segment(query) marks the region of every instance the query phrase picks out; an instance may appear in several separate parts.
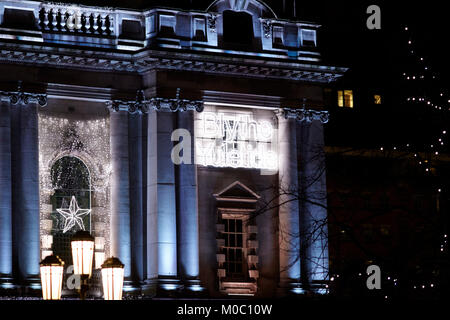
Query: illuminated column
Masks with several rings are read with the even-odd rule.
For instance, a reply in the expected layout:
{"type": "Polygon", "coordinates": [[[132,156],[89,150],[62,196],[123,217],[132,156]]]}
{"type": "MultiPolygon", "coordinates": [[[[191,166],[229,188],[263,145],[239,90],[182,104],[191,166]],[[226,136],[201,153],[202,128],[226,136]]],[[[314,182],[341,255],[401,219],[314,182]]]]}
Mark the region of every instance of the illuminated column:
{"type": "Polygon", "coordinates": [[[144,280],[143,259],[144,251],[143,234],[144,230],[143,209],[143,144],[142,119],[142,115],[138,113],[129,116],[130,152],[130,158],[132,159],[130,162],[130,185],[131,237],[131,275],[133,282],[137,285],[141,284],[144,280]]]}
{"type": "Polygon", "coordinates": [[[13,253],[14,269],[18,279],[23,284],[39,287],[40,240],[39,233],[40,226],[39,217],[39,162],[38,139],[38,115],[37,104],[28,100],[23,103],[12,107],[12,130],[11,134],[12,144],[12,190],[13,253]]]}
{"type": "Polygon", "coordinates": [[[150,110],[148,117],[147,186],[147,282],[150,287],[155,287],[170,290],[177,288],[177,240],[175,182],[175,174],[174,165],[171,159],[171,152],[173,145],[171,141],[171,136],[174,125],[174,113],[161,111],[150,110]]]}
{"type": "Polygon", "coordinates": [[[154,110],[150,110],[147,117],[148,118],[147,159],[147,215],[146,219],[147,225],[147,240],[147,254],[146,256],[147,260],[146,264],[147,268],[146,277],[147,277],[146,282],[151,285],[151,280],[158,277],[158,230],[157,226],[158,220],[158,201],[157,186],[158,170],[157,166],[158,162],[157,154],[157,112],[154,110]]]}
{"type": "Polygon", "coordinates": [[[283,111],[278,118],[279,172],[279,184],[280,188],[279,207],[279,234],[280,268],[280,287],[291,290],[296,293],[301,291],[300,284],[300,264],[299,217],[299,211],[298,198],[287,194],[292,193],[295,195],[298,190],[297,146],[296,135],[296,116],[283,111]]]}
{"type": "Polygon", "coordinates": [[[179,263],[181,276],[189,290],[200,290],[199,275],[199,240],[197,184],[197,171],[194,162],[194,150],[195,146],[194,129],[194,119],[195,111],[178,112],[178,129],[185,129],[191,133],[191,164],[181,164],[177,166],[178,180],[178,199],[179,247],[179,263]]]}
{"type": "Polygon", "coordinates": [[[4,102],[0,100],[0,286],[11,278],[12,272],[12,204],[11,199],[12,195],[11,168],[11,124],[10,107],[9,102],[4,102]]]}
{"type": "Polygon", "coordinates": [[[298,137],[298,141],[301,152],[300,164],[301,168],[300,173],[301,189],[304,200],[300,203],[301,207],[300,211],[302,254],[301,264],[302,272],[302,282],[304,286],[319,293],[323,293],[326,291],[325,286],[329,271],[328,266],[329,261],[328,256],[327,200],[326,177],[323,124],[328,119],[317,119],[312,121],[303,121],[299,124],[298,137]]]}
{"type": "Polygon", "coordinates": [[[131,270],[131,250],[130,219],[130,201],[129,162],[128,120],[128,112],[120,110],[116,112],[110,110],[110,133],[111,155],[112,166],[111,185],[111,255],[120,259],[125,266],[124,276],[126,280],[130,280],[131,270]]]}

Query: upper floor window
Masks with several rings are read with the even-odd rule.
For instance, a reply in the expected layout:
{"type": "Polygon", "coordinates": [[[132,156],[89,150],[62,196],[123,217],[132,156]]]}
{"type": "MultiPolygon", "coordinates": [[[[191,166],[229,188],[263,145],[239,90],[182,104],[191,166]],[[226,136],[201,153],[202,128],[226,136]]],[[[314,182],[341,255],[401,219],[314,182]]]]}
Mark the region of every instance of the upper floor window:
{"type": "Polygon", "coordinates": [[[381,103],[382,105],[382,99],[381,95],[375,94],[374,97],[374,104],[380,105],[381,103]]]}
{"type": "Polygon", "coordinates": [[[316,46],[316,32],[317,31],[313,30],[302,29],[300,32],[300,42],[301,46],[316,46]]]}
{"type": "Polygon", "coordinates": [[[352,108],[354,107],[353,98],[353,91],[351,90],[339,90],[337,91],[338,95],[338,106],[341,107],[345,107],[352,108]]]}
{"type": "Polygon", "coordinates": [[[228,10],[223,12],[223,36],[224,42],[231,44],[246,45],[251,45],[253,40],[253,22],[252,17],[250,14],[243,12],[237,12],[228,10]]]}
{"type": "Polygon", "coordinates": [[[33,10],[24,9],[24,10],[20,9],[10,8],[5,8],[3,15],[3,21],[1,26],[4,28],[8,28],[28,30],[37,30],[37,25],[33,10]]]}
{"type": "Polygon", "coordinates": [[[172,15],[160,14],[159,17],[159,29],[161,34],[165,36],[171,36],[175,34],[176,22],[176,17],[172,15]]]}
{"type": "Polygon", "coordinates": [[[201,41],[206,40],[206,22],[204,18],[194,18],[194,39],[201,40],[201,41]]]}
{"type": "Polygon", "coordinates": [[[276,44],[283,45],[284,41],[284,31],[283,27],[279,26],[274,26],[273,29],[273,43],[276,44]]]}
{"type": "Polygon", "coordinates": [[[391,233],[391,226],[389,225],[381,225],[380,228],[380,232],[381,236],[385,237],[389,237],[391,233]]]}
{"type": "Polygon", "coordinates": [[[120,37],[135,40],[145,40],[145,32],[141,25],[139,21],[123,19],[122,22],[122,33],[120,37]]]}

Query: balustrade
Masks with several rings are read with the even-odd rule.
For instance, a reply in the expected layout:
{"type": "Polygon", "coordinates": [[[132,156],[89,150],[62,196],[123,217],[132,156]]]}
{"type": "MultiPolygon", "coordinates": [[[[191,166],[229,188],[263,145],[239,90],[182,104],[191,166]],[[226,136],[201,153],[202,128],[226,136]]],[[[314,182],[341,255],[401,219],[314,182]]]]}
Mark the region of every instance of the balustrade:
{"type": "Polygon", "coordinates": [[[56,5],[52,6],[48,5],[41,8],[39,15],[39,25],[42,31],[51,32],[58,32],[77,33],[95,35],[114,35],[115,26],[114,24],[117,19],[115,19],[116,12],[108,11],[103,11],[98,9],[88,10],[84,8],[77,8],[65,7],[56,5]]]}

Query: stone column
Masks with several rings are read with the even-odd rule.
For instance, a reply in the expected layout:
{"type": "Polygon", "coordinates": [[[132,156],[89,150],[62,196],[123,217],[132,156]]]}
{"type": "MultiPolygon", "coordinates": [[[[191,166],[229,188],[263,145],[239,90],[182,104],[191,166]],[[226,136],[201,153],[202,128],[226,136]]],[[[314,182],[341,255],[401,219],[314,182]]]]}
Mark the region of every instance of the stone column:
{"type": "Polygon", "coordinates": [[[148,177],[147,182],[147,282],[150,288],[154,288],[166,290],[173,290],[178,287],[177,270],[177,236],[175,194],[175,178],[174,165],[171,159],[171,152],[173,145],[171,141],[171,136],[174,124],[174,113],[170,112],[158,112],[151,110],[148,115],[148,128],[147,173],[148,177]]]}
{"type": "Polygon", "coordinates": [[[128,115],[128,111],[121,111],[115,112],[111,110],[110,117],[110,134],[111,156],[112,167],[111,186],[111,226],[110,230],[111,238],[111,255],[119,258],[125,266],[125,279],[129,282],[131,274],[131,245],[130,222],[130,197],[129,166],[128,115]]]}
{"type": "Polygon", "coordinates": [[[323,123],[319,120],[304,121],[299,124],[298,136],[298,140],[300,148],[300,161],[301,171],[300,180],[303,199],[300,203],[301,207],[301,213],[300,218],[301,224],[302,262],[301,266],[302,272],[302,282],[303,286],[318,293],[324,293],[329,270],[328,245],[327,210],[326,167],[325,160],[323,123]]]}
{"type": "Polygon", "coordinates": [[[0,284],[11,281],[12,271],[12,198],[11,165],[11,125],[10,106],[9,102],[0,100],[0,284]]]}
{"type": "Polygon", "coordinates": [[[14,267],[17,278],[22,284],[39,287],[40,238],[39,233],[40,228],[39,213],[39,161],[38,138],[38,107],[36,103],[27,101],[23,104],[16,105],[12,109],[12,174],[13,234],[13,255],[14,267]]]}
{"type": "Polygon", "coordinates": [[[158,169],[157,167],[158,163],[157,140],[158,142],[157,131],[157,112],[154,110],[150,110],[147,116],[148,122],[147,128],[148,132],[147,143],[147,192],[146,235],[146,246],[147,252],[146,256],[147,260],[146,281],[149,285],[152,285],[152,280],[158,278],[158,231],[157,227],[158,219],[158,198],[157,189],[158,169]]]}
{"type": "Polygon", "coordinates": [[[194,162],[195,152],[194,121],[195,111],[178,112],[178,129],[185,129],[190,133],[191,139],[191,151],[190,163],[183,163],[177,166],[177,178],[178,184],[177,192],[179,243],[178,247],[179,253],[179,263],[180,275],[187,289],[195,291],[201,290],[199,278],[199,233],[197,183],[197,170],[194,162]]]}
{"type": "Polygon", "coordinates": [[[298,178],[296,128],[296,118],[286,118],[284,113],[278,117],[279,121],[278,135],[279,155],[279,185],[280,189],[279,206],[279,240],[280,262],[280,287],[297,293],[301,293],[300,280],[300,250],[299,227],[299,209],[297,193],[298,193],[298,178]]]}
{"type": "Polygon", "coordinates": [[[144,231],[143,208],[143,157],[142,159],[143,148],[142,115],[138,113],[129,115],[129,137],[130,159],[129,163],[130,167],[130,186],[131,238],[131,277],[133,282],[136,287],[140,286],[144,280],[143,260],[144,254],[144,244],[143,235],[144,231]]]}

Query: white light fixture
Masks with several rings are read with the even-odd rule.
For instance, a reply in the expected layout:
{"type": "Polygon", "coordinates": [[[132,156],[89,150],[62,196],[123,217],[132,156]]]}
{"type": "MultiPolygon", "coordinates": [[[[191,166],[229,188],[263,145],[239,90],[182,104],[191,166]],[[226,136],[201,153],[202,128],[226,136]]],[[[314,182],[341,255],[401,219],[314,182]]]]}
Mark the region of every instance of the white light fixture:
{"type": "Polygon", "coordinates": [[[118,258],[112,257],[105,261],[102,265],[102,278],[104,298],[106,300],[122,300],[123,287],[124,275],[124,265],[118,258]]]}
{"type": "Polygon", "coordinates": [[[85,231],[78,231],[73,237],[71,242],[73,263],[74,267],[74,274],[79,275],[81,279],[80,296],[81,300],[84,300],[88,291],[88,284],[87,280],[91,277],[92,271],[94,251],[95,239],[91,236],[89,232],[85,231]]]}
{"type": "Polygon", "coordinates": [[[40,264],[40,270],[42,290],[43,300],[61,300],[61,295],[64,267],[64,263],[59,257],[54,255],[50,255],[45,258],[40,264]]]}
{"type": "Polygon", "coordinates": [[[94,250],[94,239],[89,232],[85,231],[78,231],[73,237],[71,242],[73,263],[74,267],[74,274],[81,275],[86,275],[90,277],[92,273],[93,258],[94,250]]]}

